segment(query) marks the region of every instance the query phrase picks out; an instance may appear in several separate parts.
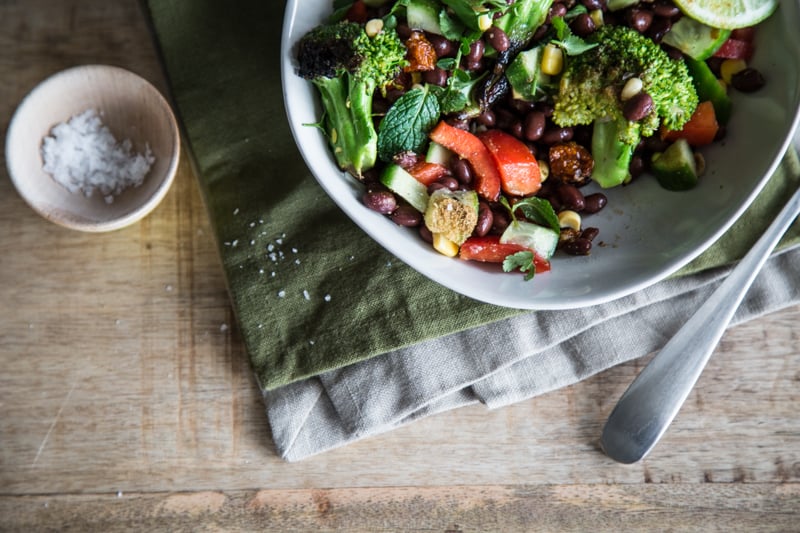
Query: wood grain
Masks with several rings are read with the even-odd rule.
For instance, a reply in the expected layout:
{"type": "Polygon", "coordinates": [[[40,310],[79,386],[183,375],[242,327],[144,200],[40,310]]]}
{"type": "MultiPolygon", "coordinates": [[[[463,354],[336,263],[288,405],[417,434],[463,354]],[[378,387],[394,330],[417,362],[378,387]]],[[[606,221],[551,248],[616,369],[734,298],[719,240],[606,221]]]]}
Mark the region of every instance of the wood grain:
{"type": "MultiPolygon", "coordinates": [[[[38,217],[14,192],[3,167],[0,171],[0,482],[0,530],[85,530],[376,531],[504,531],[609,529],[748,530],[800,530],[800,357],[798,331],[800,305],[731,329],[668,433],[647,461],[626,468],[611,462],[596,448],[599,431],[611,407],[646,361],[621,365],[574,386],[492,412],[479,405],[443,414],[296,464],[283,463],[274,453],[263,408],[235,327],[215,244],[191,166],[184,158],[173,188],[154,213],[135,226],[109,234],[91,235],[64,230],[38,217]]],[[[0,0],[0,122],[5,130],[14,107],[37,82],[53,72],[76,64],[111,63],[133,70],[167,91],[141,9],[135,0],[0,0]]]]}

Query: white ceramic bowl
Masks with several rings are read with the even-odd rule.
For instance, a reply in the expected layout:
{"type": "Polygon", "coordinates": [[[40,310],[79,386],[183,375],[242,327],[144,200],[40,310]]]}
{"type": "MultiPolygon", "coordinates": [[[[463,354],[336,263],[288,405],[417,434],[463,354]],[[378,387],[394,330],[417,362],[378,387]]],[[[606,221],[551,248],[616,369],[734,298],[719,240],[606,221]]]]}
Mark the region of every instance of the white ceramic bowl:
{"type": "Polygon", "coordinates": [[[116,230],[136,222],[152,211],[165,196],[175,176],[180,154],[180,139],[178,125],[169,104],[154,86],[136,74],[117,67],[101,65],[87,65],[64,70],[44,80],[20,103],[9,125],[6,141],[6,161],[10,177],[19,193],[32,208],[46,219],[68,228],[92,232],[116,230]],[[43,170],[42,141],[55,125],[64,122],[90,108],[95,109],[118,142],[130,139],[134,153],[144,153],[147,144],[155,159],[141,186],[125,189],[109,204],[98,191],[89,196],[68,191],[43,170]]]}
{"type": "Polygon", "coordinates": [[[778,165],[800,117],[800,32],[796,31],[800,13],[797,0],[785,0],[774,15],[757,32],[757,51],[751,63],[764,73],[768,83],[760,92],[746,95],[731,91],[735,107],[725,142],[704,150],[707,170],[698,187],[688,192],[670,192],[660,188],[654,179],[640,179],[630,187],[620,187],[606,191],[609,206],[591,218],[591,225],[600,228],[600,238],[607,246],[596,246],[589,257],[572,257],[556,254],[552,262],[552,271],[526,283],[521,275],[510,274],[475,263],[443,257],[420,239],[416,232],[399,226],[366,208],[361,202],[362,186],[339,170],[319,129],[303,125],[318,122],[320,107],[312,85],[296,75],[292,46],[303,34],[322,21],[330,9],[330,0],[289,0],[283,26],[282,71],[285,102],[293,134],[308,166],[327,193],[363,230],[393,254],[424,275],[464,295],[493,304],[524,309],[572,309],[606,302],[630,294],[663,279],[702,253],[730,227],[752,201],[778,165]]]}

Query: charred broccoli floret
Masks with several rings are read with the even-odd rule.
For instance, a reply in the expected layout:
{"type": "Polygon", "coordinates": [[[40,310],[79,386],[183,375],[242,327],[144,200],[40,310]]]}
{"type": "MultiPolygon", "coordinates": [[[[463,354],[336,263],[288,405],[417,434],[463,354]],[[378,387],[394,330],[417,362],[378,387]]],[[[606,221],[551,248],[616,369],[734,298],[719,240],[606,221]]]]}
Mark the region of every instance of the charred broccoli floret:
{"type": "Polygon", "coordinates": [[[320,25],[302,37],[297,46],[298,74],[313,83],[319,91],[324,114],[322,123],[338,164],[343,169],[358,177],[375,165],[377,154],[377,135],[373,121],[372,101],[376,89],[382,89],[393,80],[405,64],[406,48],[394,29],[385,28],[373,36],[368,35],[363,25],[347,21],[320,25]]]}
{"type": "Polygon", "coordinates": [[[560,126],[570,126],[594,124],[592,153],[603,155],[597,158],[592,178],[603,187],[619,185],[629,178],[628,168],[634,148],[642,138],[653,135],[661,125],[671,130],[679,130],[690,118],[698,103],[698,97],[685,63],[681,60],[672,58],[656,43],[632,29],[620,26],[604,26],[590,36],[588,40],[599,45],[581,54],[569,57],[555,99],[553,121],[560,126]],[[632,77],[641,80],[641,92],[652,98],[652,108],[638,120],[628,120],[623,111],[622,90],[632,77]]]}

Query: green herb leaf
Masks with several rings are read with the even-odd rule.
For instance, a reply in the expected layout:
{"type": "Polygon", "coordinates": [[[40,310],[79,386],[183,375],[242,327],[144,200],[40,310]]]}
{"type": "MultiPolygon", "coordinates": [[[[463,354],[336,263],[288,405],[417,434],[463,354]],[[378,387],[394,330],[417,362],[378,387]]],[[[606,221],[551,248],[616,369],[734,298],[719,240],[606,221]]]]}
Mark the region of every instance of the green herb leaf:
{"type": "Polygon", "coordinates": [[[443,36],[450,40],[460,40],[465,32],[465,27],[457,20],[449,16],[445,9],[439,12],[439,24],[443,34],[443,36]]]}
{"type": "Polygon", "coordinates": [[[560,233],[560,226],[557,215],[549,201],[538,197],[531,197],[519,201],[512,206],[512,213],[519,209],[528,220],[537,224],[553,229],[555,232],[560,233]]]}
{"type": "Polygon", "coordinates": [[[552,41],[561,47],[567,55],[571,56],[578,55],[598,46],[598,43],[588,43],[578,36],[574,35],[563,17],[554,17],[551,22],[556,32],[557,40],[552,41]]]}
{"type": "Polygon", "coordinates": [[[410,90],[399,98],[389,110],[379,126],[378,137],[378,156],[384,161],[390,162],[395,155],[404,151],[421,152],[427,142],[429,132],[439,120],[440,110],[439,98],[426,87],[410,90]]]}
{"type": "Polygon", "coordinates": [[[520,251],[506,257],[503,262],[502,267],[505,272],[509,272],[517,269],[526,274],[524,280],[528,281],[534,278],[535,274],[534,254],[530,251],[520,251]]]}

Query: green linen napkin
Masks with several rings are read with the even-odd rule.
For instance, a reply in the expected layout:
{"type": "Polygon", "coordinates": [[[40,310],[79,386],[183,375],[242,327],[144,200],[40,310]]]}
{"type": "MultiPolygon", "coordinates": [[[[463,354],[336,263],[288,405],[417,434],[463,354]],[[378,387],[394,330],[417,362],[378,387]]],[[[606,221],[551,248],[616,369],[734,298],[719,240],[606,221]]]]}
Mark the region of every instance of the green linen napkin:
{"type": "MultiPolygon", "coordinates": [[[[284,3],[259,0],[240,0],[232,6],[216,0],[146,0],[178,113],[182,122],[218,243],[239,328],[261,388],[268,390],[412,344],[506,318],[524,312],[477,302],[446,289],[418,274],[378,246],[340,211],[315,181],[296,148],[284,112],[280,76],[280,34],[284,3]]],[[[800,170],[795,153],[791,153],[740,226],[744,231],[731,232],[709,251],[686,268],[689,273],[729,262],[741,256],[796,186],[800,170]]],[[[786,242],[800,240],[800,229],[797,224],[786,242]]]]}

